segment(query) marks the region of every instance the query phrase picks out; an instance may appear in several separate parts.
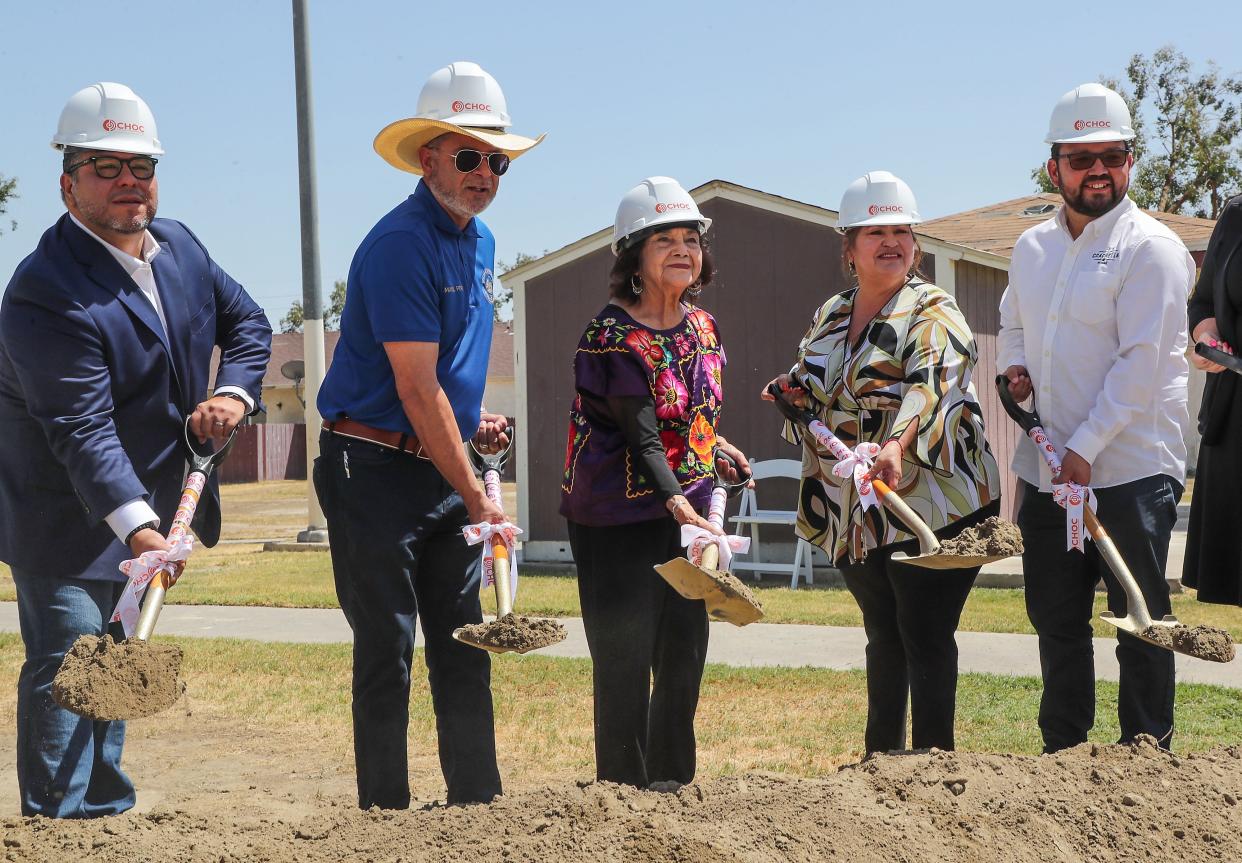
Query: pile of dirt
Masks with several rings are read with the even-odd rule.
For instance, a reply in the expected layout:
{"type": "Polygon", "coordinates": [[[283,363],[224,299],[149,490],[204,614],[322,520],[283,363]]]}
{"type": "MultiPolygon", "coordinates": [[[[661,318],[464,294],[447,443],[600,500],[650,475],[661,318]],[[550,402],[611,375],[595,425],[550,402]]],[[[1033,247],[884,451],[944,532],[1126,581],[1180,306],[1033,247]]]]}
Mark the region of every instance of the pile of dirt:
{"type": "Polygon", "coordinates": [[[184,861],[188,863],[337,863],[341,861],[621,861],[820,861],[931,863],[1047,863],[1241,859],[1242,750],[1235,746],[1187,756],[1172,756],[1147,739],[1126,747],[1086,744],[1048,757],[931,752],[875,756],[822,780],[799,779],[769,774],[749,774],[687,785],[672,793],[645,791],[604,783],[578,782],[516,790],[486,806],[447,808],[434,805],[403,812],[355,810],[346,799],[320,800],[304,818],[254,815],[246,798],[235,794],[230,807],[160,807],[148,813],[90,822],[11,818],[0,820],[0,859],[44,863],[69,860],[184,861]]]}
{"type": "Polygon", "coordinates": [[[500,652],[516,652],[523,653],[555,644],[564,640],[567,634],[563,625],[555,619],[520,616],[511,612],[493,621],[470,625],[457,629],[453,635],[466,643],[500,652]]]}
{"type": "Polygon", "coordinates": [[[1203,625],[1191,627],[1182,625],[1170,626],[1153,625],[1142,632],[1142,637],[1160,644],[1171,649],[1209,661],[1226,662],[1232,661],[1236,654],[1235,647],[1229,632],[1219,628],[1203,625]]]}
{"type": "Polygon", "coordinates": [[[974,526],[965,529],[955,537],[946,540],[941,543],[941,552],[957,556],[972,557],[1005,557],[1022,554],[1023,550],[1022,538],[1018,526],[999,517],[993,516],[974,526]]]}
{"type": "Polygon", "coordinates": [[[183,653],[176,644],[154,643],[134,638],[116,643],[110,634],[102,637],[83,635],[75,641],[53,680],[52,696],[59,705],[82,716],[97,720],[118,720],[151,716],[172,706],[186,689],[180,677],[183,653]]]}

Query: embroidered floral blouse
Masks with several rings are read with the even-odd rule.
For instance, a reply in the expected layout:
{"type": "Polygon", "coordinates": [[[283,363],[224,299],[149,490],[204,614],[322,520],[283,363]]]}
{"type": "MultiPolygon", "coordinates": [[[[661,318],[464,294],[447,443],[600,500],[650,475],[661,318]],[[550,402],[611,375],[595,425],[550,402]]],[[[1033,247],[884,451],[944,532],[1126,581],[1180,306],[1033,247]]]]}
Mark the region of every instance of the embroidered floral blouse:
{"type": "Polygon", "coordinates": [[[701,309],[690,307],[680,325],[666,330],[654,330],[634,320],[623,308],[610,304],[588,323],[573,360],[577,395],[571,409],[562,487],[561,514],[577,523],[596,526],[629,523],[668,516],[662,496],[634,461],[624,436],[607,409],[606,398],[644,396],[654,400],[658,432],[668,463],[688,500],[700,511],[708,504],[714,475],[713,455],[722,400],[722,374],[725,358],[713,316],[701,309]]]}
{"type": "MultiPolygon", "coordinates": [[[[798,350],[798,362],[789,373],[817,400],[819,419],[851,449],[863,440],[880,444],[903,433],[912,422],[917,424],[916,442],[905,451],[899,494],[934,531],[1000,498],[998,467],[984,436],[983,419],[971,378],[978,356],[971,331],[952,297],[934,285],[911,279],[875,316],[852,347],[846,344],[856,289],[835,296],[820,308],[798,350]]],[[[803,477],[797,525],[798,534],[824,549],[834,561],[860,562],[870,549],[915,538],[882,507],[863,511],[852,479],[840,479],[830,472],[836,460],[808,437],[803,443],[803,477]]],[[[796,444],[801,438],[797,428],[786,422],[784,439],[796,444]]]]}

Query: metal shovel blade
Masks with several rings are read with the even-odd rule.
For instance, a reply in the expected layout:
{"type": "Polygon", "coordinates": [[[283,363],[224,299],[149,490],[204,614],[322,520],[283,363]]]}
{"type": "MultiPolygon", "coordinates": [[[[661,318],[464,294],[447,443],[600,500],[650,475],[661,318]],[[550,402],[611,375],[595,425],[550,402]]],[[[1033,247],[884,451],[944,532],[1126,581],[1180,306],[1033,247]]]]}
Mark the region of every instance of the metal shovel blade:
{"type": "Polygon", "coordinates": [[[927,554],[909,555],[903,552],[897,552],[892,555],[891,559],[896,562],[907,563],[930,569],[942,570],[977,567],[993,562],[1005,559],[1012,555],[995,555],[989,556],[967,555],[955,555],[937,551],[927,554]]]}
{"type": "Polygon", "coordinates": [[[709,617],[741,627],[763,618],[763,611],[721,578],[723,574],[715,570],[709,570],[696,566],[687,559],[679,557],[653,568],[685,599],[704,601],[709,617]]]}
{"type": "Polygon", "coordinates": [[[451,633],[454,639],[474,647],[495,653],[517,653],[522,654],[558,643],[565,639],[566,633],[563,625],[552,619],[523,617],[511,613],[502,618],[458,628],[451,633]]]}

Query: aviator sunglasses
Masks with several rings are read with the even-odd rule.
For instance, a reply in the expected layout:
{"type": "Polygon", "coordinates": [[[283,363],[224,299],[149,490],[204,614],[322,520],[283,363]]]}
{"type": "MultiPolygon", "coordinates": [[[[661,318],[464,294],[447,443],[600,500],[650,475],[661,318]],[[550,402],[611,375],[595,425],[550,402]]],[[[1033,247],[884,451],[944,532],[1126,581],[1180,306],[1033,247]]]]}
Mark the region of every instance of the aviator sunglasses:
{"type": "Polygon", "coordinates": [[[1092,167],[1098,158],[1106,168],[1118,168],[1124,165],[1130,152],[1128,149],[1113,149],[1100,153],[1082,152],[1070,154],[1061,154],[1059,158],[1065,159],[1072,169],[1078,171],[1086,170],[1092,167]]]}
{"type": "Polygon", "coordinates": [[[120,174],[123,166],[128,166],[131,173],[137,180],[149,180],[154,176],[156,165],[158,160],[149,156],[136,156],[126,159],[109,156],[91,156],[70,166],[65,172],[71,174],[88,163],[92,164],[96,176],[102,179],[116,179],[120,174]]]}
{"type": "Polygon", "coordinates": [[[465,175],[477,169],[485,158],[493,175],[498,177],[506,173],[510,164],[510,157],[502,152],[484,153],[476,150],[463,148],[456,151],[453,155],[454,164],[457,170],[465,175]]]}

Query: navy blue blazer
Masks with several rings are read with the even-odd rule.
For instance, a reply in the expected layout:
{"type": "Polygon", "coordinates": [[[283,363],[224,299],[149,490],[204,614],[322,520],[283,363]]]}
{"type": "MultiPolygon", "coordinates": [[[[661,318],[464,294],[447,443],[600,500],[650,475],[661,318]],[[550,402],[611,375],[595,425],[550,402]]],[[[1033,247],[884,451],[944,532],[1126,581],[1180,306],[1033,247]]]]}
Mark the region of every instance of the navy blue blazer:
{"type": "MultiPolygon", "coordinates": [[[[144,496],[159,516],[164,533],[170,527],[180,496],[186,464],[181,446],[184,419],[207,394],[212,347],[222,348],[215,384],[242,387],[257,403],[270,353],[271,329],[262,309],[210,257],[198,239],[180,222],[156,218],[149,229],[162,248],[152,264],[168,327],[166,336],[154,309],[125,270],[100,243],[65,215],[43,235],[35,251],[19,264],[0,303],[0,559],[24,573],[123,579],[116,566],[131,555],[103,519],[125,501],[144,496]]],[[[208,547],[218,541],[220,524],[218,484],[214,475],[195,513],[194,530],[208,547]]]]}

